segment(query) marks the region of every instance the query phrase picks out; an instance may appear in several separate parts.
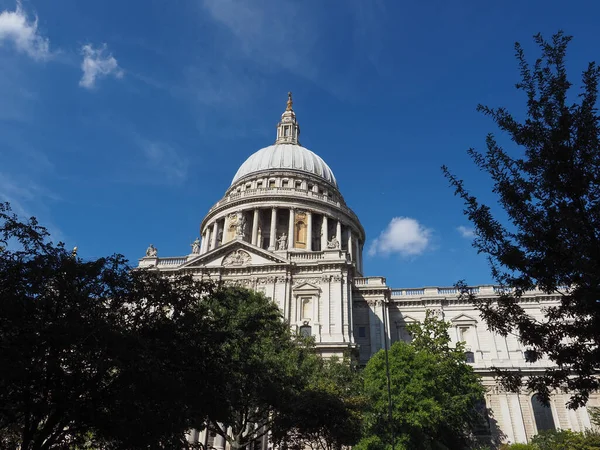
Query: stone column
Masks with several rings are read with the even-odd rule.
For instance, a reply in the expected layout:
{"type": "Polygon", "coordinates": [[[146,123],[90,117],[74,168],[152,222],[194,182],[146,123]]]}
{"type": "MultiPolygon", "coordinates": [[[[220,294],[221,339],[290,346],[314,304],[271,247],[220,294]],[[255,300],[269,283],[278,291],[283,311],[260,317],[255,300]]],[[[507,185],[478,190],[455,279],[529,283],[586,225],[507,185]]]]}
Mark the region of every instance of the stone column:
{"type": "Polygon", "coordinates": [[[216,220],[213,225],[211,239],[211,245],[210,249],[212,250],[216,248],[217,235],[218,231],[218,223],[216,220]]]}
{"type": "Polygon", "coordinates": [[[363,264],[362,255],[362,242],[359,240],[358,239],[357,246],[357,253],[358,265],[360,273],[364,275],[363,273],[363,269],[362,264],[363,264]]]}
{"type": "Polygon", "coordinates": [[[271,219],[270,229],[269,250],[271,251],[275,250],[276,238],[276,231],[277,209],[278,208],[274,207],[272,208],[271,219]]]}
{"type": "Polygon", "coordinates": [[[230,218],[229,219],[229,214],[227,214],[224,219],[224,238],[223,243],[225,243],[227,242],[227,238],[229,226],[230,218]]]}
{"type": "MultiPolygon", "coordinates": [[[[225,448],[226,441],[224,437],[219,434],[216,434],[215,438],[214,436],[214,440],[213,447],[217,450],[224,450],[225,448]]],[[[223,428],[224,428],[222,424],[219,425],[223,428]]]]}
{"type": "Polygon", "coordinates": [[[336,226],[336,236],[339,248],[340,250],[341,248],[342,238],[341,223],[341,222],[338,218],[336,226]]]}
{"type": "Polygon", "coordinates": [[[348,234],[347,251],[350,257],[351,262],[352,261],[354,256],[353,242],[352,237],[352,230],[349,226],[348,229],[348,234]]]}
{"type": "Polygon", "coordinates": [[[312,251],[312,215],[311,211],[307,211],[306,213],[307,227],[307,237],[306,250],[308,251],[312,251]]]}
{"type": "Polygon", "coordinates": [[[255,208],[253,217],[252,234],[251,242],[253,245],[257,245],[258,231],[259,212],[259,208],[255,208]]]}
{"type": "Polygon", "coordinates": [[[321,244],[321,249],[326,251],[327,247],[327,243],[329,238],[328,235],[328,219],[326,215],[323,215],[322,229],[321,244]]]}
{"type": "Polygon", "coordinates": [[[201,246],[201,254],[202,254],[206,253],[207,249],[208,239],[208,233],[206,229],[205,231],[202,235],[201,246]]]}
{"type": "Polygon", "coordinates": [[[290,249],[294,248],[294,237],[295,215],[295,211],[293,207],[289,209],[288,239],[288,243],[287,248],[290,249]]]}

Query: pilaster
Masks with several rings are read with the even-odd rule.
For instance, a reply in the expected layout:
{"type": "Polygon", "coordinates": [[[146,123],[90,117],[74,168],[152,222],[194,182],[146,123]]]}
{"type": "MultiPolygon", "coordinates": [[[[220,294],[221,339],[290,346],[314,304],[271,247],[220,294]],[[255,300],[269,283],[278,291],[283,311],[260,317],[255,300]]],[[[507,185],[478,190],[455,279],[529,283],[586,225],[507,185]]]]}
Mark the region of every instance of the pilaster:
{"type": "Polygon", "coordinates": [[[269,243],[269,248],[270,252],[275,250],[276,239],[276,235],[277,213],[277,208],[273,206],[271,216],[270,232],[269,243]]]}
{"type": "Polygon", "coordinates": [[[295,244],[294,228],[295,218],[295,210],[292,206],[289,209],[288,237],[287,246],[288,250],[294,248],[295,244]]]}
{"type": "Polygon", "coordinates": [[[259,208],[255,208],[254,211],[253,215],[252,236],[251,240],[252,239],[251,243],[254,245],[257,245],[258,231],[259,212],[259,208]]]}

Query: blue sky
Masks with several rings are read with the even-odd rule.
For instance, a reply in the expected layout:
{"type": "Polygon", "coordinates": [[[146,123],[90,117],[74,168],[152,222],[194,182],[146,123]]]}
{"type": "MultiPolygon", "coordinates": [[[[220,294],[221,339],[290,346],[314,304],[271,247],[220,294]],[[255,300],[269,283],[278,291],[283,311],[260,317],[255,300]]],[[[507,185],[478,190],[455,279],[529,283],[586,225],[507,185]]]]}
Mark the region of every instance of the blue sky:
{"type": "Polygon", "coordinates": [[[518,78],[512,43],[521,41],[533,59],[538,55],[530,37],[538,31],[549,36],[560,28],[575,36],[568,55],[572,78],[577,79],[588,61],[595,59],[600,48],[599,5],[589,1],[415,2],[364,0],[200,0],[178,1],[139,0],[91,2],[76,0],[0,2],[0,199],[10,201],[16,213],[37,216],[55,236],[87,258],[120,252],[135,264],[152,242],[163,256],[187,254],[204,214],[222,197],[238,167],[251,153],[274,142],[275,126],[284,107],[288,90],[294,93],[294,106],[302,131],[302,144],[323,157],[333,170],[346,201],[356,211],[366,230],[365,270],[368,275],[385,276],[392,287],[447,286],[464,277],[471,285],[491,282],[487,262],[472,249],[468,222],[439,168],[444,163],[465,179],[468,187],[492,203],[486,176],[476,171],[465,152],[471,146],[482,150],[486,133],[496,130],[491,122],[474,110],[478,103],[508,107],[519,116],[524,99],[513,87],[518,78]]]}

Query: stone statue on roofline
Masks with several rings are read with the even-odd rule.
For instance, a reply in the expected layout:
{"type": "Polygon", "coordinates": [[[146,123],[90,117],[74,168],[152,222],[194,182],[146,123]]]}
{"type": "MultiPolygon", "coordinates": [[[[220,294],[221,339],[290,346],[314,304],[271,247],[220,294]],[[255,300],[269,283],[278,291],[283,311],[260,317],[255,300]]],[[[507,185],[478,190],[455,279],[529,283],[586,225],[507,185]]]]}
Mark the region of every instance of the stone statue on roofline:
{"type": "Polygon", "coordinates": [[[150,244],[146,251],[146,257],[153,257],[153,258],[157,257],[157,249],[152,245],[154,244],[150,244]]]}
{"type": "Polygon", "coordinates": [[[277,240],[277,250],[283,250],[287,249],[288,243],[288,239],[286,233],[284,232],[277,240]]]}
{"type": "Polygon", "coordinates": [[[201,244],[201,242],[199,238],[197,237],[193,243],[191,244],[192,250],[192,254],[200,254],[201,244]]]}
{"type": "Polygon", "coordinates": [[[328,241],[327,246],[328,249],[338,249],[339,247],[339,240],[338,242],[336,235],[332,236],[331,240],[328,241]]]}

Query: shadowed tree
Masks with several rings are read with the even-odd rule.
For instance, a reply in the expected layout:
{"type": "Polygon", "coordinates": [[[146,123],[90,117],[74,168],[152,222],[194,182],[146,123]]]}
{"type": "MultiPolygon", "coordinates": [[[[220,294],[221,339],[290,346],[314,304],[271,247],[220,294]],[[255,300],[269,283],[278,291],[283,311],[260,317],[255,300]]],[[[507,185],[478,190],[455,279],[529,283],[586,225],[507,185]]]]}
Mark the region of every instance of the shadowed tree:
{"type": "Polygon", "coordinates": [[[168,280],[153,273],[131,270],[119,255],[84,263],[61,245],[50,242],[47,231],[33,218],[24,223],[11,213],[8,203],[0,205],[0,423],[0,439],[4,448],[36,449],[73,448],[93,444],[103,448],[182,448],[184,433],[193,425],[192,417],[203,417],[212,406],[215,375],[212,364],[219,364],[220,356],[212,351],[214,340],[222,338],[212,330],[207,308],[198,300],[199,296],[210,294],[210,287],[185,277],[168,280]]]}
{"type": "MultiPolygon", "coordinates": [[[[506,289],[497,301],[487,301],[470,295],[463,282],[459,286],[480,310],[490,329],[502,335],[515,334],[529,350],[525,355],[530,363],[545,355],[556,365],[542,374],[528,377],[525,385],[546,401],[552,389],[568,389],[571,394],[569,406],[576,407],[586,403],[591,393],[600,387],[598,373],[600,366],[600,135],[597,99],[599,68],[592,62],[582,74],[577,93],[573,93],[566,69],[567,46],[571,38],[559,32],[549,41],[536,34],[535,41],[541,49],[541,56],[531,67],[520,44],[515,45],[521,80],[515,87],[526,95],[525,119],[519,120],[504,108],[492,108],[480,105],[477,109],[490,117],[512,142],[508,150],[502,147],[491,133],[486,139],[487,150],[484,154],[472,149],[468,151],[478,169],[488,173],[502,210],[502,216],[469,192],[462,181],[443,166],[443,172],[465,204],[465,213],[476,229],[474,248],[488,257],[494,279],[506,289]],[[532,317],[519,303],[525,292],[535,288],[560,297],[560,305],[544,309],[542,319],[532,317]]],[[[518,390],[523,384],[519,373],[498,371],[509,389],[518,390]]]]}
{"type": "Polygon", "coordinates": [[[261,294],[242,288],[219,289],[206,300],[217,327],[229,336],[220,351],[227,356],[221,368],[222,382],[219,405],[212,410],[208,424],[208,429],[225,438],[233,450],[237,450],[252,444],[268,434],[284,409],[307,385],[309,373],[308,367],[315,357],[313,346],[293,336],[288,323],[284,321],[280,309],[273,301],[261,294]]]}
{"type": "Polygon", "coordinates": [[[276,446],[293,450],[302,450],[309,448],[316,450],[332,450],[355,445],[361,439],[363,412],[367,401],[363,394],[361,374],[348,356],[340,360],[336,357],[325,360],[315,354],[313,359],[304,369],[310,371],[308,386],[300,392],[292,401],[285,405],[274,426],[271,438],[276,446]]]}

